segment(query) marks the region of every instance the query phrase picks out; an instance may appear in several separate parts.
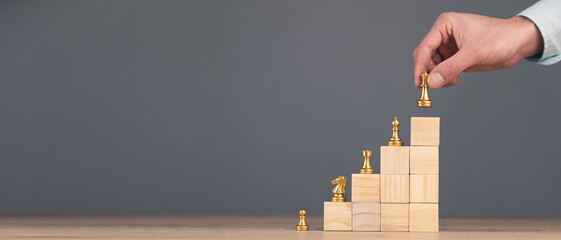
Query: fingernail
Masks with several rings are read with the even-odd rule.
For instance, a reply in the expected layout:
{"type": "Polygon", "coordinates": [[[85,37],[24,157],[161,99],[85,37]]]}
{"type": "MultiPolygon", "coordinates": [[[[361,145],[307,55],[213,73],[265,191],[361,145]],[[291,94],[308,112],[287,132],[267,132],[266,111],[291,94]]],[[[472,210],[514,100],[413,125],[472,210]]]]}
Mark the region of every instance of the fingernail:
{"type": "Polygon", "coordinates": [[[443,77],[442,77],[440,73],[433,73],[429,76],[428,81],[428,83],[431,88],[437,88],[443,86],[445,81],[443,77]]]}

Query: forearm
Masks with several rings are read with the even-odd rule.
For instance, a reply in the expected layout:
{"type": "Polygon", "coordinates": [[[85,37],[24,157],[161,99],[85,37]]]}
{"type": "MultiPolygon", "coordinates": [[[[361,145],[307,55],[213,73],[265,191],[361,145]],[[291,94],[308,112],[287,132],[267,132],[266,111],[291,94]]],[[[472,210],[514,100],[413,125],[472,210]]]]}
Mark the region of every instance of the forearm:
{"type": "Polygon", "coordinates": [[[516,16],[510,19],[515,22],[516,22],[518,35],[517,44],[518,45],[517,50],[520,59],[538,56],[541,56],[543,52],[543,39],[541,34],[537,26],[529,19],[523,16],[516,16]]]}
{"type": "Polygon", "coordinates": [[[561,60],[561,0],[541,0],[519,14],[519,16],[523,16],[531,20],[539,30],[542,40],[543,50],[536,55],[529,57],[528,60],[536,62],[540,64],[547,65],[553,64],[561,60]]]}

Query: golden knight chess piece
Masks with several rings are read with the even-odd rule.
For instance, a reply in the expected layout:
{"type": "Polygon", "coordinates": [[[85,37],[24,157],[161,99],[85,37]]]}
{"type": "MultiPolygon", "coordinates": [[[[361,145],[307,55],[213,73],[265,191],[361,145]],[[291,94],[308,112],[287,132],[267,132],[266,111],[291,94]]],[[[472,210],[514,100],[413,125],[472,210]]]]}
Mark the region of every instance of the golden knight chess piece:
{"type": "Polygon", "coordinates": [[[400,123],[397,117],[394,117],[394,119],[392,122],[392,132],[393,130],[392,136],[388,142],[388,146],[403,146],[404,143],[403,142],[399,136],[398,131],[399,133],[399,129],[400,123]]]}
{"type": "Polygon", "coordinates": [[[423,107],[428,108],[432,107],[432,102],[429,97],[428,90],[428,85],[427,81],[428,75],[426,72],[421,75],[421,83],[420,87],[422,88],[421,95],[420,99],[417,102],[417,106],[419,107],[423,107]]]}
{"type": "Polygon", "coordinates": [[[334,196],[332,198],[332,202],[344,202],[346,201],[346,197],[344,197],[345,190],[347,181],[347,178],[343,176],[339,176],[339,177],[331,181],[332,185],[336,185],[332,191],[334,194],[334,196]]]}
{"type": "Polygon", "coordinates": [[[362,168],[360,169],[360,173],[363,174],[372,174],[374,173],[374,169],[372,167],[370,163],[370,158],[372,154],[372,151],[370,150],[363,150],[364,163],[363,164],[362,168]]]}
{"type": "Polygon", "coordinates": [[[309,226],[307,224],[305,219],[306,217],[306,211],[302,209],[302,210],[299,211],[299,222],[297,226],[296,225],[296,230],[299,231],[307,231],[309,230],[309,226]]]}

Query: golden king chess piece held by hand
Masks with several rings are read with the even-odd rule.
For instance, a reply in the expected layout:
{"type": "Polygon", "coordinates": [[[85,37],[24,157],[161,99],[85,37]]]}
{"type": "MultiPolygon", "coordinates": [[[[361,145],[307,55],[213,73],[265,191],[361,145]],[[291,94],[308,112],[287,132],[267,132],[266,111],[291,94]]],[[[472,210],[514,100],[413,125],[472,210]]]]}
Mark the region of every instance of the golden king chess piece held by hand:
{"type": "Polygon", "coordinates": [[[307,224],[305,219],[306,217],[306,211],[302,209],[302,210],[299,211],[299,222],[297,226],[296,225],[296,230],[299,231],[307,231],[309,230],[309,226],[307,224]]]}
{"type": "Polygon", "coordinates": [[[420,87],[422,88],[421,96],[419,100],[417,102],[418,107],[425,107],[427,108],[432,107],[432,102],[429,97],[428,90],[428,85],[427,81],[428,75],[426,72],[421,75],[421,83],[420,87]]]}
{"type": "Polygon", "coordinates": [[[392,132],[393,130],[392,136],[388,142],[388,146],[403,146],[404,143],[403,142],[399,136],[398,131],[399,133],[399,129],[400,123],[397,118],[398,117],[394,117],[394,119],[392,122],[392,132]]]}
{"type": "Polygon", "coordinates": [[[364,160],[363,166],[360,170],[360,173],[363,174],[372,174],[374,173],[374,169],[372,167],[370,163],[370,158],[372,154],[372,151],[370,150],[363,150],[363,154],[364,160]]]}
{"type": "Polygon", "coordinates": [[[344,198],[345,189],[347,181],[347,178],[343,176],[339,176],[339,177],[331,181],[332,185],[336,185],[334,189],[331,191],[335,194],[334,195],[332,198],[332,202],[345,202],[346,200],[345,196],[344,198]]]}

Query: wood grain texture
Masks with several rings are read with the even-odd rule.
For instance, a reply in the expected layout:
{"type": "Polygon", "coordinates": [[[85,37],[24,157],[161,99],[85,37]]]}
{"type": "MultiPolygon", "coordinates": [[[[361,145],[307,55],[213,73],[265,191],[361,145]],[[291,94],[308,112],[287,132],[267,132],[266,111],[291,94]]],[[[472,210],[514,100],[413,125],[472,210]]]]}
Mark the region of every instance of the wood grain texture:
{"type": "Polygon", "coordinates": [[[420,175],[433,174],[439,174],[439,147],[435,146],[410,146],[410,174],[415,175],[422,174],[420,175]]]}
{"type": "Polygon", "coordinates": [[[410,174],[409,157],[410,151],[408,146],[380,146],[380,174],[410,174]]]}
{"type": "Polygon", "coordinates": [[[381,203],[409,203],[410,195],[410,191],[409,186],[410,182],[409,179],[410,175],[381,175],[381,203]]]}
{"type": "Polygon", "coordinates": [[[409,204],[389,204],[381,203],[381,232],[390,231],[409,231],[409,204]]]}
{"type": "Polygon", "coordinates": [[[411,146],[439,146],[440,134],[440,117],[411,117],[411,146]]]}
{"type": "Polygon", "coordinates": [[[380,222],[381,218],[380,211],[380,203],[354,203],[353,201],[352,206],[352,231],[380,231],[380,222]]]}
{"type": "Polygon", "coordinates": [[[351,198],[352,202],[373,203],[380,203],[380,174],[352,174],[351,185],[351,198]]]}
{"type": "Polygon", "coordinates": [[[114,239],[148,239],[152,240],[167,239],[186,239],[209,240],[221,239],[238,240],[256,239],[263,240],[276,240],[295,239],[318,240],[326,239],[333,240],[397,240],[401,239],[410,240],[456,240],[480,239],[493,240],[516,239],[533,240],[558,239],[561,234],[561,217],[449,217],[441,216],[439,224],[439,232],[430,233],[408,232],[337,232],[323,231],[323,219],[321,214],[316,215],[308,213],[307,220],[310,230],[305,232],[296,231],[295,227],[298,222],[298,210],[290,214],[106,214],[0,214],[0,239],[5,240],[38,239],[52,240],[57,239],[114,239]]]}
{"type": "Polygon", "coordinates": [[[410,218],[410,232],[438,232],[439,228],[439,219],[438,204],[421,204],[411,203],[410,206],[410,212],[409,216],[410,218]]]}
{"type": "Polygon", "coordinates": [[[410,203],[439,203],[439,175],[410,175],[410,203]]]}
{"type": "Polygon", "coordinates": [[[352,231],[352,206],[351,202],[324,202],[324,230],[329,231],[337,230],[338,231],[352,231]]]}

